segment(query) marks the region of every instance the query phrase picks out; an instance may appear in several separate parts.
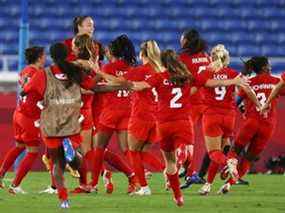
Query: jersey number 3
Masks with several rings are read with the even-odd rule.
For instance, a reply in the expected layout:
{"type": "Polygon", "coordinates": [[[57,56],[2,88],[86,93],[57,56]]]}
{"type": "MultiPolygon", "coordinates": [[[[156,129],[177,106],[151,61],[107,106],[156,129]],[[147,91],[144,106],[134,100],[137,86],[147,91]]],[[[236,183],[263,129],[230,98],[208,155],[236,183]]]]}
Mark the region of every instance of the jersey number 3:
{"type": "Polygon", "coordinates": [[[171,92],[171,94],[175,95],[170,101],[170,108],[180,108],[182,107],[182,103],[180,103],[178,102],[181,97],[182,97],[182,93],[181,88],[173,88],[171,92]]]}

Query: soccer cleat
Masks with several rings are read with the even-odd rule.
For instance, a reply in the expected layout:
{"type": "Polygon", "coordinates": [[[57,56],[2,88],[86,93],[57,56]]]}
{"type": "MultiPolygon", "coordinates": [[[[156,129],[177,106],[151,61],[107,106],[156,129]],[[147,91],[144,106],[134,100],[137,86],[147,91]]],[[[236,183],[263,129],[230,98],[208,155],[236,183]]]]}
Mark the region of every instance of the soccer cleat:
{"type": "Polygon", "coordinates": [[[47,171],[50,171],[51,167],[50,165],[50,161],[45,154],[43,155],[42,156],[42,162],[43,162],[45,166],[47,171]]]}
{"type": "Polygon", "coordinates": [[[174,197],[173,199],[176,204],[178,207],[182,207],[184,204],[184,200],[183,196],[181,196],[177,198],[174,197]]]}
{"type": "Polygon", "coordinates": [[[240,179],[235,183],[238,185],[249,185],[249,181],[243,180],[244,179],[240,179]]]}
{"type": "Polygon", "coordinates": [[[9,186],[8,192],[15,195],[18,194],[26,194],[28,193],[24,191],[20,186],[16,187],[15,187],[11,185],[12,186],[9,186]]]}
{"type": "Polygon", "coordinates": [[[48,186],[47,189],[40,191],[39,194],[57,194],[57,189],[52,188],[51,186],[48,186]]]}
{"type": "Polygon", "coordinates": [[[230,187],[231,187],[230,183],[228,183],[224,184],[218,191],[217,194],[226,194],[230,191],[230,187]]]}
{"type": "Polygon", "coordinates": [[[192,184],[199,184],[203,183],[203,181],[197,173],[194,173],[193,175],[189,177],[189,176],[185,178],[185,183],[180,186],[180,189],[185,189],[191,187],[192,184]]]}
{"type": "Polygon", "coordinates": [[[62,201],[62,203],[60,204],[60,208],[65,209],[70,208],[70,205],[68,200],[66,200],[62,201]]]}
{"type": "Polygon", "coordinates": [[[129,177],[128,178],[128,183],[129,181],[128,186],[128,188],[127,193],[130,194],[135,192],[137,188],[136,185],[137,187],[136,179],[134,174],[133,174],[129,177]]]}
{"type": "Polygon", "coordinates": [[[227,170],[230,175],[233,179],[233,180],[237,181],[239,178],[238,170],[237,169],[238,160],[234,158],[231,158],[227,160],[227,170]]]}
{"type": "Polygon", "coordinates": [[[114,187],[112,181],[112,175],[111,171],[107,170],[104,170],[103,175],[103,180],[106,192],[106,193],[111,194],[112,194],[112,193],[114,189],[114,187]]]}
{"type": "Polygon", "coordinates": [[[70,175],[75,178],[80,178],[80,175],[78,171],[73,169],[69,164],[66,164],[66,170],[69,171],[70,175]]]}
{"type": "Polygon", "coordinates": [[[151,191],[149,187],[150,186],[145,186],[143,187],[142,187],[137,191],[132,194],[134,195],[143,196],[147,196],[151,195],[151,191]]]}
{"type": "Polygon", "coordinates": [[[91,188],[85,185],[80,185],[80,186],[75,188],[74,190],[70,191],[72,194],[76,194],[89,193],[91,192],[91,188]]]}
{"type": "Polygon", "coordinates": [[[89,189],[90,193],[96,193],[94,194],[98,193],[98,189],[96,184],[95,186],[89,185],[89,189]]]}
{"type": "Polygon", "coordinates": [[[211,184],[209,183],[205,183],[199,191],[198,191],[200,195],[208,195],[210,193],[211,189],[211,184]]]}

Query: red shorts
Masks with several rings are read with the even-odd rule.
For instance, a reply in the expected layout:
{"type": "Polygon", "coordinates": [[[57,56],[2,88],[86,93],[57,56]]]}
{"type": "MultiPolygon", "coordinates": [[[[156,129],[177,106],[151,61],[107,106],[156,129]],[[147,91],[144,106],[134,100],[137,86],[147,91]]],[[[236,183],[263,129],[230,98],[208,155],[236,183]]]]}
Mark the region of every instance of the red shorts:
{"type": "Polygon", "coordinates": [[[267,123],[262,123],[258,120],[257,119],[249,118],[243,124],[243,125],[239,131],[237,137],[234,144],[240,147],[244,147],[248,144],[250,145],[249,146],[247,150],[248,153],[254,156],[259,156],[259,155],[264,149],[273,134],[275,126],[273,123],[265,122],[267,123]]]}
{"type": "Polygon", "coordinates": [[[43,135],[43,141],[46,146],[51,149],[56,148],[58,148],[62,146],[63,139],[68,137],[71,142],[74,149],[77,149],[80,145],[82,141],[81,135],[79,134],[77,134],[75,135],[63,137],[44,137],[43,135]]]}
{"type": "Polygon", "coordinates": [[[98,128],[96,126],[97,131],[111,132],[116,131],[121,131],[126,130],[128,129],[129,115],[126,111],[112,111],[114,112],[108,111],[102,111],[100,115],[98,128]]]}
{"type": "Polygon", "coordinates": [[[93,120],[92,109],[86,108],[88,109],[81,109],[81,114],[83,115],[84,119],[81,124],[82,131],[83,130],[88,130],[92,128],[93,128],[93,120]]]}
{"type": "Polygon", "coordinates": [[[158,141],[157,134],[157,126],[155,121],[148,121],[138,118],[131,117],[129,121],[128,128],[128,133],[135,137],[136,139],[141,141],[154,143],[158,141]]]}
{"type": "Polygon", "coordinates": [[[193,124],[194,125],[198,124],[197,123],[202,117],[207,108],[207,106],[203,104],[196,104],[194,105],[195,104],[191,105],[189,109],[190,109],[190,116],[192,120],[193,124]]]}
{"type": "Polygon", "coordinates": [[[175,121],[171,121],[162,123],[158,123],[158,129],[160,141],[160,147],[163,151],[167,152],[171,152],[175,151],[178,146],[182,144],[186,144],[188,145],[193,144],[193,126],[190,120],[177,120],[175,121]]]}
{"type": "Polygon", "coordinates": [[[223,138],[227,138],[232,136],[234,131],[236,116],[236,114],[234,113],[224,114],[220,114],[216,113],[218,114],[204,114],[202,120],[203,131],[205,136],[211,137],[215,137],[222,136],[223,138]]]}
{"type": "Polygon", "coordinates": [[[13,123],[14,137],[17,142],[22,143],[23,143],[28,146],[39,146],[41,138],[40,133],[40,129],[36,127],[35,126],[35,119],[32,119],[26,116],[20,112],[19,111],[15,111],[13,115],[13,123]]]}

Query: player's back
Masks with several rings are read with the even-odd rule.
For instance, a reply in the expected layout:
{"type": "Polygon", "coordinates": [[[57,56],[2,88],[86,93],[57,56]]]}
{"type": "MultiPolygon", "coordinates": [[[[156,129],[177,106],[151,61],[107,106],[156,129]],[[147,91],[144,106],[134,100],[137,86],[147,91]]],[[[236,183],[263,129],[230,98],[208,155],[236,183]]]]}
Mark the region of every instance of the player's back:
{"type": "Polygon", "coordinates": [[[158,105],[157,118],[159,122],[162,122],[174,120],[185,120],[189,119],[190,97],[190,84],[186,83],[182,86],[171,83],[170,79],[170,75],[167,71],[162,73],[158,73],[156,77],[158,82],[155,87],[158,94],[158,105]]]}
{"type": "MultiPolygon", "coordinates": [[[[107,109],[112,111],[115,109],[119,110],[123,110],[130,109],[129,105],[130,101],[130,98],[129,91],[125,90],[120,90],[112,92],[108,92],[103,95],[103,107],[102,105],[103,110],[107,110],[107,109]],[[116,108],[113,107],[116,106],[116,108]]],[[[127,74],[130,70],[130,66],[124,61],[122,60],[118,60],[114,62],[111,62],[103,66],[103,71],[114,76],[118,77],[122,77],[127,74]]]]}
{"type": "MultiPolygon", "coordinates": [[[[207,53],[202,52],[194,54],[191,55],[186,52],[184,52],[179,55],[180,60],[186,65],[188,70],[190,71],[192,75],[196,76],[200,73],[206,70],[206,68],[210,63],[211,62],[210,58],[207,53]]],[[[204,99],[203,90],[203,88],[201,88],[198,92],[191,96],[191,103],[194,104],[202,104],[204,99]]]]}
{"type": "MultiPolygon", "coordinates": [[[[228,110],[235,110],[235,103],[234,99],[235,93],[235,87],[233,84],[232,86],[224,87],[226,86],[221,86],[213,88],[206,88],[204,89],[205,103],[208,107],[207,112],[211,112],[218,113],[228,112],[228,110]]],[[[209,79],[220,80],[226,80],[235,78],[238,74],[238,72],[228,67],[225,67],[216,72],[215,72],[209,68],[207,68],[207,70],[202,73],[203,78],[209,79]]]]}
{"type": "MultiPolygon", "coordinates": [[[[280,79],[274,76],[269,73],[263,73],[255,76],[250,79],[250,86],[253,90],[255,92],[256,96],[259,101],[261,105],[264,105],[271,92],[274,87],[280,80],[280,79]]],[[[262,115],[258,112],[256,107],[254,103],[248,99],[246,95],[242,92],[241,93],[246,99],[245,98],[245,103],[246,117],[252,117],[258,119],[264,119],[268,120],[270,119],[274,119],[276,115],[276,99],[272,101],[270,109],[266,114],[262,115]]]]}

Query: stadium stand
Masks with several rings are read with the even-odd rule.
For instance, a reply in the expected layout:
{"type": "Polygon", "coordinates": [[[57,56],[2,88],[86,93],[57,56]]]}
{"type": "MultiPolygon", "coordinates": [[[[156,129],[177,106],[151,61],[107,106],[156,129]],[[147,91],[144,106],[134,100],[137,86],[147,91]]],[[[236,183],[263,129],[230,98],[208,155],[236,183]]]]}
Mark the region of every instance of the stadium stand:
{"type": "MultiPolygon", "coordinates": [[[[30,43],[47,46],[53,42],[62,40],[73,35],[71,26],[73,17],[79,15],[89,15],[95,18],[96,24],[96,38],[103,43],[106,44],[118,34],[125,33],[138,45],[142,41],[150,38],[157,40],[162,48],[172,48],[179,49],[179,34],[187,27],[196,27],[208,42],[209,47],[221,42],[229,49],[232,56],[236,57],[232,64],[236,68],[240,68],[241,63],[237,58],[258,55],[266,55],[274,58],[273,63],[273,71],[278,72],[283,71],[285,66],[284,54],[285,44],[285,0],[170,0],[70,0],[66,1],[48,0],[30,0],[29,14],[30,18],[30,43]]],[[[18,1],[0,0],[0,55],[17,55],[18,32],[20,10],[18,1]]],[[[17,70],[17,60],[7,62],[9,70],[17,70]]],[[[3,69],[3,58],[0,62],[0,70],[3,69]]]]}

